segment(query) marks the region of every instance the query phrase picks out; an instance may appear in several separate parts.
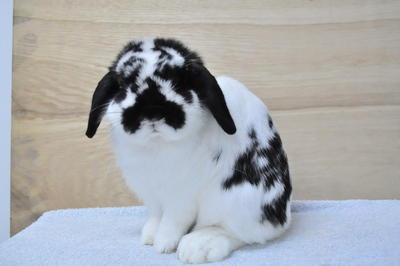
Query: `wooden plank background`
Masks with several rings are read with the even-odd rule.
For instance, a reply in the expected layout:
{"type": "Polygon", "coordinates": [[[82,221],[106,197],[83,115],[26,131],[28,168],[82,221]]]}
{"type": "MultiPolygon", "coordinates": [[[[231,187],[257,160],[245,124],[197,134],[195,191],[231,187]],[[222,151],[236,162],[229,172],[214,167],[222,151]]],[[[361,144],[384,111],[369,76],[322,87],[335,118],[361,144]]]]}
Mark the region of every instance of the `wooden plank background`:
{"type": "Polygon", "coordinates": [[[230,75],[240,80],[266,102],[280,131],[288,153],[295,190],[294,199],[385,199],[400,198],[400,31],[400,1],[348,0],[300,1],[280,0],[272,1],[242,0],[228,1],[198,0],[192,1],[174,0],[164,1],[24,0],[15,0],[14,21],[12,177],[12,233],[18,232],[47,210],[62,208],[133,205],[141,203],[127,189],[114,162],[107,138],[107,129],[104,123],[94,139],[89,140],[84,135],[91,96],[94,88],[121,47],[129,40],[149,36],[175,37],[182,40],[202,55],[209,69],[216,75],[230,75]]]}

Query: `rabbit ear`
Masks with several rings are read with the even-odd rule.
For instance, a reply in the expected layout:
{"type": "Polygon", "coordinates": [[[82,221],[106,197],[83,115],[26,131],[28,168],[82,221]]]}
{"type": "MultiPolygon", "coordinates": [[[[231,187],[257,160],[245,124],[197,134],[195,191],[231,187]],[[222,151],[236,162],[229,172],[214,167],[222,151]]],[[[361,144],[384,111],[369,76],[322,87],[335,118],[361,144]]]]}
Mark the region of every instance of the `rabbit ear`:
{"type": "Polygon", "coordinates": [[[236,132],[236,127],[234,122],[229,111],[223,94],[221,89],[218,84],[215,78],[205,67],[200,65],[196,65],[191,67],[191,78],[192,86],[198,90],[201,99],[205,105],[210,111],[217,122],[220,126],[227,134],[231,135],[236,132]]]}
{"type": "Polygon", "coordinates": [[[118,91],[119,85],[112,72],[110,71],[101,79],[96,88],[92,98],[91,110],[90,111],[87,128],[86,135],[88,138],[92,138],[95,134],[103,116],[104,116],[104,110],[106,106],[114,97],[118,91]]]}

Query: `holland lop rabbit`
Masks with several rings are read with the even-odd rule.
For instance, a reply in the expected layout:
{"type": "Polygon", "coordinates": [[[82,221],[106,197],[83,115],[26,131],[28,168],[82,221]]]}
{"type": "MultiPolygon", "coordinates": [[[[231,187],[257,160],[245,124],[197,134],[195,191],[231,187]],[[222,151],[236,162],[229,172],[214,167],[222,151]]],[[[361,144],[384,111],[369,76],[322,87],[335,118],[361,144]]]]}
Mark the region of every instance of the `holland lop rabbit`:
{"type": "Polygon", "coordinates": [[[149,212],[149,217],[142,230],[141,237],[142,244],[153,245],[158,252],[167,253],[177,250],[178,258],[185,263],[200,263],[217,261],[226,257],[234,250],[248,244],[263,243],[278,236],[288,228],[290,221],[291,184],[286,154],[283,149],[280,137],[264,104],[241,83],[229,77],[214,77],[205,67],[201,58],[177,40],[157,38],[132,41],[125,46],[96,88],[93,96],[86,135],[90,138],[94,136],[103,116],[107,116],[111,126],[111,137],[118,164],[128,185],[143,201],[149,212]]]}

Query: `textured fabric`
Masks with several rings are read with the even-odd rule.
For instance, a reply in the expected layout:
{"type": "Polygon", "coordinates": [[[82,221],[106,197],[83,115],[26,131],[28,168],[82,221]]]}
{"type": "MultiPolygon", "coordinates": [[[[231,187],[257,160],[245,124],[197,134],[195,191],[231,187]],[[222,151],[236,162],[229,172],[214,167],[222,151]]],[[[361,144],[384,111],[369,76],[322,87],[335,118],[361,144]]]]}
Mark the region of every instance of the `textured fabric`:
{"type": "MultiPolygon", "coordinates": [[[[262,246],[247,247],[235,252],[224,261],[215,263],[215,265],[383,265],[400,265],[400,201],[378,201],[352,200],[350,201],[297,201],[292,204],[292,226],[282,237],[262,246]]],[[[174,254],[159,254],[150,246],[142,246],[139,241],[141,228],[145,220],[146,210],[142,207],[129,207],[125,208],[101,208],[60,210],[47,212],[33,224],[10,239],[0,244],[0,265],[9,266],[83,265],[87,266],[114,265],[183,265],[174,254]]]]}

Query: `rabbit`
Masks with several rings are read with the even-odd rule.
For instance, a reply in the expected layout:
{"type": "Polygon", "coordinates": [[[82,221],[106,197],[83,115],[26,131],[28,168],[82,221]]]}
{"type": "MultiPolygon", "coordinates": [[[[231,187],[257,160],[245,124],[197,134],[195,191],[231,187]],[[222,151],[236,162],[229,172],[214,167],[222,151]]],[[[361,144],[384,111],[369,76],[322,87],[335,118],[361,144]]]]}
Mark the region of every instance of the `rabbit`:
{"type": "Polygon", "coordinates": [[[117,162],[129,188],[135,192],[147,208],[149,215],[142,229],[141,242],[146,245],[152,245],[159,253],[170,253],[176,251],[178,259],[185,263],[202,263],[218,261],[230,255],[233,251],[250,244],[262,244],[281,235],[289,226],[291,220],[290,205],[292,189],[287,158],[279,135],[266,106],[240,82],[227,76],[214,77],[207,69],[199,55],[175,39],[155,38],[146,38],[129,42],[122,50],[94,91],[86,135],[92,139],[104,115],[109,120],[111,140],[117,162]]]}

